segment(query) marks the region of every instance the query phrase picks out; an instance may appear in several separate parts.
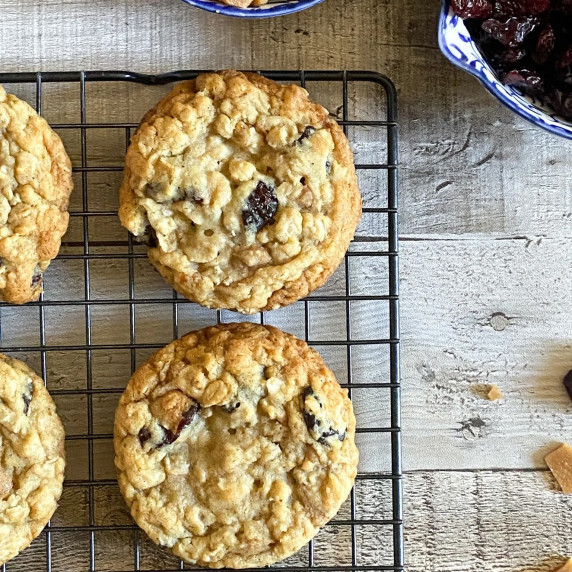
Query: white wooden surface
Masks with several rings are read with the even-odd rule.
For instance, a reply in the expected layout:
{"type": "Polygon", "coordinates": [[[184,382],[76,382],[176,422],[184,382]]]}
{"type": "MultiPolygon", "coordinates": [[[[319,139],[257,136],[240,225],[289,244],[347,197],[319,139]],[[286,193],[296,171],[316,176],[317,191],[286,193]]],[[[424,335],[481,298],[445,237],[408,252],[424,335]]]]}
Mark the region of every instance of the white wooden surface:
{"type": "MultiPolygon", "coordinates": [[[[550,571],[572,552],[572,500],[559,493],[542,461],[543,453],[555,442],[572,439],[572,405],[561,385],[563,374],[572,367],[572,143],[545,134],[507,112],[468,76],[450,66],[439,53],[435,39],[438,0],[331,0],[303,14],[267,21],[248,22],[223,18],[186,7],[177,0],[0,0],[0,70],[19,71],[122,68],[154,73],[179,68],[337,68],[378,70],[390,76],[398,87],[400,99],[403,385],[407,558],[411,572],[550,571]],[[476,395],[480,384],[497,383],[506,397],[498,403],[488,403],[476,395]]],[[[111,353],[99,366],[111,379],[122,371],[111,353]]],[[[81,563],[86,548],[73,546],[69,553],[81,563]]],[[[386,539],[362,538],[365,551],[386,539]]],[[[108,518],[122,520],[121,508],[109,509],[108,518]]],[[[70,414],[67,429],[81,432],[70,414]]],[[[55,565],[54,569],[69,569],[69,559],[55,565]]],[[[152,328],[158,318],[150,314],[145,319],[152,328]]],[[[122,506],[107,498],[101,506],[122,506]]],[[[376,415],[364,405],[363,415],[376,415]]]]}

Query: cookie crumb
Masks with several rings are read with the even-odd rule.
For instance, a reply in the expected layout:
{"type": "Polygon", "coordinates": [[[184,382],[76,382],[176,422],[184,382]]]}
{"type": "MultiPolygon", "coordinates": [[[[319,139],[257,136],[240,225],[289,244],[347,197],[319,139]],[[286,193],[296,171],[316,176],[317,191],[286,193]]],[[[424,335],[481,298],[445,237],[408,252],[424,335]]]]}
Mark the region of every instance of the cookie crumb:
{"type": "Polygon", "coordinates": [[[570,559],[568,559],[564,566],[555,571],[556,572],[572,572],[572,558],[570,559]]]}
{"type": "MultiPolygon", "coordinates": [[[[560,447],[550,453],[545,457],[545,461],[565,494],[572,494],[572,447],[566,444],[562,444],[560,447]]],[[[567,569],[572,572],[572,565],[567,569]]]]}
{"type": "Polygon", "coordinates": [[[501,399],[503,396],[502,392],[498,386],[493,384],[488,386],[487,399],[491,401],[495,401],[501,399]]]}

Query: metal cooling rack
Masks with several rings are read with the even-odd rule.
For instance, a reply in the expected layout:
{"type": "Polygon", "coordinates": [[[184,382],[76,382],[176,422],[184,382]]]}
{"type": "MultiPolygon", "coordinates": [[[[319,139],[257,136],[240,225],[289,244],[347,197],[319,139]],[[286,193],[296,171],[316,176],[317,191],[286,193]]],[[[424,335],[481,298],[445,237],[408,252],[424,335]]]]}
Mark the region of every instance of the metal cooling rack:
{"type": "MultiPolygon", "coordinates": [[[[2,568],[2,572],[33,570],[79,572],[145,570],[160,572],[191,569],[149,542],[128,517],[110,468],[111,428],[113,407],[130,374],[150,352],[183,333],[199,313],[206,323],[251,319],[227,311],[210,313],[167,290],[146,294],[137,286],[149,267],[144,250],[125,234],[110,237],[92,232],[116,223],[116,208],[93,206],[100,192],[92,188],[92,176],[120,176],[122,155],[110,165],[91,159],[92,135],[106,129],[121,133],[121,155],[138,121],[92,116],[92,108],[105,96],[103,86],[112,85],[121,90],[140,85],[151,106],[162,94],[159,87],[196,76],[200,72],[185,71],[156,75],[111,71],[0,74],[0,81],[10,91],[31,101],[40,113],[46,110],[45,100],[61,87],[75,117],[62,122],[46,117],[67,142],[75,137],[77,152],[73,161],[76,188],[69,214],[78,234],[68,231],[59,256],[45,275],[45,293],[40,301],[20,308],[0,303],[1,351],[14,353],[41,371],[66,423],[69,472],[58,511],[42,535],[27,550],[2,568]],[[141,312],[153,306],[169,324],[166,342],[140,341],[141,312]],[[127,269],[125,295],[98,297],[100,278],[109,279],[101,267],[124,263],[127,269]],[[112,386],[100,384],[100,356],[112,353],[129,363],[125,377],[119,365],[112,367],[118,381],[112,386]],[[82,282],[78,295],[52,297],[58,264],[80,266],[76,279],[63,273],[63,288],[82,282]],[[69,313],[74,321],[85,321],[85,339],[70,340],[49,329],[53,319],[65,324],[69,313]],[[119,329],[128,320],[128,339],[122,343],[98,341],[99,328],[119,329]],[[14,343],[14,332],[34,331],[35,341],[14,343]],[[83,430],[75,430],[78,414],[65,416],[78,405],[85,414],[83,430]],[[102,322],[96,314],[103,306],[110,312],[102,322]],[[106,430],[99,431],[101,417],[108,419],[106,430]],[[70,100],[69,89],[78,95],[79,102],[70,100]],[[74,370],[78,378],[60,374],[74,370]],[[123,312],[115,324],[113,315],[123,312]]],[[[335,519],[306,548],[277,566],[290,572],[404,570],[400,406],[397,170],[397,107],[395,87],[386,77],[370,71],[271,71],[262,73],[275,81],[299,83],[334,113],[356,149],[366,138],[365,153],[356,152],[356,165],[364,198],[364,220],[340,269],[325,287],[289,308],[254,317],[262,323],[281,325],[275,316],[286,317],[286,328],[304,338],[322,353],[354,400],[358,421],[357,437],[363,460],[352,495],[335,519]],[[387,460],[385,465],[367,466],[373,452],[387,460]],[[325,314],[334,320],[326,328],[320,325],[325,314]],[[356,272],[357,263],[369,270],[356,272]],[[319,98],[323,90],[327,103],[319,98]]]]}

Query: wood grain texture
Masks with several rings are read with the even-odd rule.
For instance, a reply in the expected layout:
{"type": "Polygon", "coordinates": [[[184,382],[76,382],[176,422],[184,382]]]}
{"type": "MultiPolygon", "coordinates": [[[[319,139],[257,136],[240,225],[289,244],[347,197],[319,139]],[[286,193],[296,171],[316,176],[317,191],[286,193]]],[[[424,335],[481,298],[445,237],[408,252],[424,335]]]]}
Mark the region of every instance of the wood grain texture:
{"type": "Polygon", "coordinates": [[[405,469],[444,468],[466,469],[489,468],[527,468],[544,466],[537,450],[555,441],[572,439],[572,403],[563,386],[563,377],[572,365],[572,276],[561,270],[572,267],[572,239],[510,240],[464,235],[462,239],[453,236],[418,240],[410,237],[402,242],[402,310],[404,382],[405,469]],[[501,402],[488,402],[478,391],[480,385],[496,383],[505,395],[501,402]]]}
{"type": "MultiPolygon", "coordinates": [[[[572,554],[569,498],[558,493],[548,473],[541,471],[543,454],[558,440],[572,441],[572,406],[561,385],[562,374],[572,367],[572,178],[571,143],[540,131],[504,109],[471,78],[444,61],[435,42],[438,0],[328,0],[308,12],[268,21],[239,21],[201,12],[175,0],[0,0],[0,70],[16,71],[124,68],[145,72],[161,72],[179,68],[319,69],[324,68],[373,69],[389,75],[397,85],[400,99],[400,121],[404,439],[406,476],[407,559],[413,572],[549,572],[572,554]],[[506,397],[496,404],[483,400],[478,391],[485,383],[497,383],[506,397]]],[[[156,95],[143,88],[96,87],[88,119],[95,121],[121,117],[137,122],[156,95]]],[[[133,532],[97,532],[95,562],[97,570],[134,569],[133,532]]],[[[89,533],[54,533],[53,571],[89,571],[89,533]]],[[[47,355],[48,381],[51,390],[86,387],[86,362],[63,350],[47,355]]],[[[47,309],[47,343],[82,343],[86,333],[82,308],[47,309]]],[[[128,306],[101,306],[93,310],[94,343],[124,343],[129,340],[128,306]]],[[[119,350],[93,353],[94,385],[119,390],[130,373],[130,352],[119,350]]],[[[82,263],[76,261],[55,261],[46,279],[53,300],[83,299],[82,263]]],[[[176,334],[160,303],[137,308],[137,341],[165,344],[176,334]]],[[[93,263],[92,294],[101,299],[127,295],[127,264],[93,263]]],[[[38,309],[2,310],[3,333],[12,343],[37,345],[38,309]]],[[[352,258],[352,293],[377,293],[387,284],[385,263],[352,258]]],[[[362,348],[354,351],[354,381],[385,381],[388,358],[385,348],[362,348]]],[[[103,165],[120,165],[125,133],[110,131],[89,137],[90,161],[103,165]]],[[[320,538],[317,564],[347,563],[350,538],[347,528],[329,527],[320,538]]],[[[54,523],[83,525],[89,521],[87,488],[68,488],[54,523]]],[[[96,523],[129,523],[114,486],[95,488],[96,523]]],[[[368,518],[389,518],[391,509],[387,484],[375,491],[360,483],[357,506],[368,518]]],[[[331,312],[312,302],[313,339],[339,336],[345,320],[343,304],[331,312]]],[[[389,541],[388,530],[371,528],[358,537],[360,563],[383,563],[389,541]]],[[[51,121],[63,122],[78,115],[77,89],[55,87],[45,111],[51,121]]],[[[380,392],[368,400],[354,392],[359,421],[362,425],[387,424],[387,395],[380,392]]],[[[114,209],[119,174],[90,177],[90,199],[94,208],[114,209]]],[[[56,396],[69,433],[86,431],[86,397],[56,396]]],[[[371,324],[385,324],[387,307],[355,307],[353,328],[363,337],[383,334],[371,324]]],[[[168,296],[169,292],[144,259],[135,264],[137,296],[168,296]]],[[[94,398],[94,431],[109,433],[116,394],[94,398]]],[[[45,535],[8,568],[8,572],[35,569],[46,559],[45,535]]],[[[360,444],[366,468],[387,469],[386,443],[365,440],[360,444]]],[[[86,443],[70,441],[68,478],[86,479],[86,443]]],[[[211,323],[212,311],[180,306],[179,332],[211,323]]],[[[269,314],[270,322],[302,336],[303,308],[269,314]]],[[[351,139],[361,160],[384,152],[375,133],[360,132],[351,139]]],[[[109,439],[95,443],[95,477],[113,478],[109,439]]],[[[178,566],[158,549],[143,539],[140,567],[178,566]]],[[[115,217],[91,225],[92,241],[124,237],[115,217]]],[[[342,382],[347,374],[346,356],[332,348],[319,348],[342,382]]],[[[334,113],[341,102],[341,94],[307,86],[334,113]]],[[[361,180],[367,205],[379,202],[378,180],[361,180]]],[[[363,93],[350,96],[350,107],[360,113],[371,113],[363,93]]],[[[329,293],[341,292],[345,281],[339,271],[324,288],[329,293]]],[[[68,133],[66,143],[77,163],[79,139],[68,133]]],[[[83,231],[75,219],[66,238],[81,241],[83,231]]],[[[366,237],[380,230],[365,218],[359,231],[366,237]]],[[[38,353],[22,356],[39,370],[38,353]]],[[[150,352],[138,351],[135,359],[140,363],[150,352]]],[[[73,207],[82,207],[79,194],[73,207]]]]}
{"type": "Polygon", "coordinates": [[[443,471],[439,472],[421,472],[408,475],[405,483],[407,524],[406,529],[406,547],[410,572],[425,572],[432,569],[441,572],[468,572],[483,571],[506,572],[552,572],[562,565],[572,552],[572,496],[561,494],[549,473],[542,471],[523,472],[507,471],[458,472],[443,471]]]}

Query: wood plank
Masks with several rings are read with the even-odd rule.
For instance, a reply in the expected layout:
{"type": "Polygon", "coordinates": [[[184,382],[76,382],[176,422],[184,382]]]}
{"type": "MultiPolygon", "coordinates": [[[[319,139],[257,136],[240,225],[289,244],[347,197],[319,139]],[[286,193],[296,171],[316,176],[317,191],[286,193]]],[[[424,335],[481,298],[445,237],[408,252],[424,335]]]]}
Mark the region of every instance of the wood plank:
{"type": "Polygon", "coordinates": [[[409,572],[423,572],[435,570],[442,572],[553,572],[572,554],[572,496],[559,493],[550,474],[544,471],[524,472],[519,471],[499,472],[460,472],[440,471],[408,474],[405,481],[406,501],[406,554],[409,572]]]}
{"type": "Polygon", "coordinates": [[[555,441],[572,441],[572,404],[562,384],[563,375],[572,367],[572,277],[568,271],[572,264],[572,239],[506,240],[478,236],[444,237],[433,240],[411,238],[401,243],[401,259],[405,459],[406,469],[449,468],[525,468],[543,466],[538,450],[555,441]],[[505,397],[499,402],[488,402],[476,392],[481,384],[497,383],[505,397]]]}
{"type": "MultiPolygon", "coordinates": [[[[409,571],[476,572],[552,572],[572,553],[572,496],[562,494],[548,471],[439,471],[410,473],[405,476],[406,554],[409,571]]],[[[133,531],[105,532],[96,532],[96,564],[98,570],[129,570],[133,565],[133,531]]],[[[321,565],[348,565],[351,552],[351,537],[349,526],[330,525],[321,532],[315,543],[315,562],[321,565]]],[[[85,558],[89,541],[87,533],[54,532],[52,536],[55,557],[54,570],[70,572],[85,570],[88,564],[85,558]]],[[[358,564],[366,565],[387,563],[387,546],[391,544],[390,527],[358,525],[356,529],[358,564]]],[[[358,518],[386,518],[390,516],[391,498],[387,482],[359,481],[357,487],[358,518]]],[[[95,488],[96,526],[129,525],[131,521],[116,486],[95,488]]],[[[53,522],[55,526],[85,525],[88,521],[87,491],[81,487],[67,488],[53,522]]],[[[10,572],[23,572],[41,564],[45,558],[45,538],[41,537],[9,566],[10,572]]],[[[176,562],[142,536],[141,568],[176,566],[176,562]]],[[[307,561],[307,547],[287,561],[291,565],[304,565],[307,561]]],[[[349,508],[346,504],[337,518],[347,518],[349,508]]]]}

